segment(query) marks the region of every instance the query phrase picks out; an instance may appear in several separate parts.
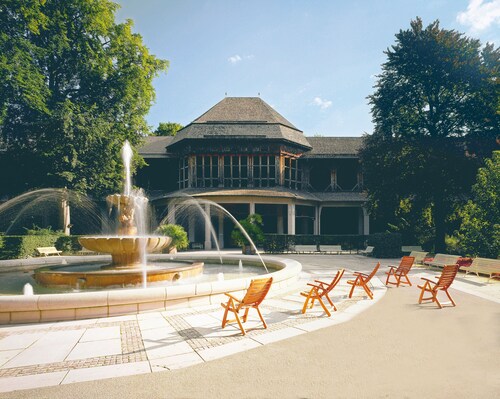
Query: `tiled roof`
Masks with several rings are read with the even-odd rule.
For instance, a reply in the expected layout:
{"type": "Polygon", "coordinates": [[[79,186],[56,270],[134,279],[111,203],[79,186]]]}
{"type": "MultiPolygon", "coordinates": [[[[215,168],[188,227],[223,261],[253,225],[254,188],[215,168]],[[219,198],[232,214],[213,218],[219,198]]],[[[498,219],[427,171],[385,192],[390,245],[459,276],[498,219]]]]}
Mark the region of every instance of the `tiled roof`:
{"type": "Polygon", "coordinates": [[[144,145],[138,149],[140,155],[147,158],[162,157],[166,156],[168,152],[166,148],[172,141],[174,137],[172,136],[149,136],[145,138],[144,145]]]}
{"type": "Polygon", "coordinates": [[[344,156],[346,157],[353,156],[357,157],[358,151],[362,145],[362,137],[306,137],[312,147],[311,151],[305,154],[305,158],[327,158],[331,156],[344,156]]]}
{"type": "Polygon", "coordinates": [[[256,140],[269,139],[284,140],[301,146],[307,149],[311,147],[304,134],[260,98],[248,97],[227,97],[221,101],[187,126],[179,131],[171,144],[173,146],[182,141],[196,139],[201,140],[226,139],[237,139],[256,140]]]}

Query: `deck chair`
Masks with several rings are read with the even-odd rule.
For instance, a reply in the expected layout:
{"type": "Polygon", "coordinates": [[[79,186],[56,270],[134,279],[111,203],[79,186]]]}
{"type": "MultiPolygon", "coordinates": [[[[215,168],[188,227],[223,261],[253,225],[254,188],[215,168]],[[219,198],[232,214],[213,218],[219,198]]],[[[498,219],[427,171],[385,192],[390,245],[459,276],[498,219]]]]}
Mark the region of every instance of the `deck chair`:
{"type": "Polygon", "coordinates": [[[373,295],[371,291],[368,286],[368,284],[378,270],[380,266],[380,262],[379,261],[375,267],[369,275],[360,272],[356,272],[352,273],[356,276],[355,280],[348,280],[347,283],[352,285],[352,287],[349,294],[349,298],[352,298],[353,290],[354,292],[355,287],[362,287],[370,298],[373,299],[373,295]]]}
{"type": "Polygon", "coordinates": [[[450,287],[454,280],[460,266],[456,265],[445,265],[439,278],[437,282],[430,280],[426,278],[420,278],[426,282],[421,286],[417,287],[422,289],[419,299],[419,305],[425,300],[431,300],[432,302],[436,302],[440,309],[443,308],[437,297],[437,296],[439,290],[444,291],[450,300],[453,306],[457,306],[456,305],[448,291],[450,287]],[[424,298],[424,293],[428,291],[431,295],[430,297],[424,298]]]}
{"type": "Polygon", "coordinates": [[[408,273],[413,265],[415,258],[410,256],[403,256],[399,265],[400,266],[389,266],[390,269],[387,273],[386,271],[387,277],[385,285],[392,284],[396,285],[398,288],[400,284],[407,284],[412,287],[412,285],[408,277],[408,273]],[[396,280],[395,282],[389,281],[392,275],[396,280]],[[401,281],[402,277],[406,279],[406,281],[401,281]]]}
{"type": "Polygon", "coordinates": [[[327,314],[330,318],[331,314],[323,302],[322,297],[326,298],[335,311],[337,310],[331,299],[328,295],[339,282],[344,274],[344,269],[340,269],[337,273],[333,280],[329,283],[318,280],[314,280],[315,283],[309,283],[306,285],[311,286],[311,290],[302,292],[299,294],[306,297],[303,308],[302,309],[302,313],[305,314],[308,307],[311,308],[313,307],[316,300],[319,302],[326,314],[327,314]]]}
{"type": "Polygon", "coordinates": [[[238,314],[240,310],[245,309],[243,317],[243,322],[247,322],[248,313],[250,308],[256,309],[265,329],[267,326],[258,307],[264,299],[269,291],[272,284],[273,277],[265,279],[260,279],[252,280],[243,299],[240,300],[228,293],[224,294],[229,297],[228,303],[220,303],[225,310],[222,322],[222,328],[224,328],[228,322],[237,322],[243,335],[247,334],[246,333],[238,314]],[[236,318],[232,320],[227,320],[228,312],[233,312],[236,318]]]}

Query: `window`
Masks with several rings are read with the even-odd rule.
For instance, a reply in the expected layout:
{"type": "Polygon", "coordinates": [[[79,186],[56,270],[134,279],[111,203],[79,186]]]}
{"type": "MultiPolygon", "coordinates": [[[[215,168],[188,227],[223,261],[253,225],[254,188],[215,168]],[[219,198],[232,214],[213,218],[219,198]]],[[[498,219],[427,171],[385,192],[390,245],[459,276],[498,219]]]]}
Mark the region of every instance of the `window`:
{"type": "Polygon", "coordinates": [[[195,157],[196,182],[195,186],[200,188],[207,187],[217,187],[218,185],[219,174],[218,163],[218,156],[200,155],[195,157]]]}
{"type": "Polygon", "coordinates": [[[302,172],[299,167],[298,160],[290,157],[285,157],[285,187],[292,188],[290,189],[300,190],[302,186],[301,181],[302,183],[302,172]]]}
{"type": "Polygon", "coordinates": [[[189,186],[188,183],[188,178],[189,164],[188,157],[184,157],[179,160],[179,189],[187,188],[189,186]]]}
{"type": "Polygon", "coordinates": [[[248,156],[232,155],[228,155],[224,157],[223,165],[224,163],[224,187],[248,187],[248,156]]]}
{"type": "Polygon", "coordinates": [[[253,156],[253,179],[254,187],[274,187],[276,184],[276,157],[272,155],[261,155],[257,156],[253,156]]]}

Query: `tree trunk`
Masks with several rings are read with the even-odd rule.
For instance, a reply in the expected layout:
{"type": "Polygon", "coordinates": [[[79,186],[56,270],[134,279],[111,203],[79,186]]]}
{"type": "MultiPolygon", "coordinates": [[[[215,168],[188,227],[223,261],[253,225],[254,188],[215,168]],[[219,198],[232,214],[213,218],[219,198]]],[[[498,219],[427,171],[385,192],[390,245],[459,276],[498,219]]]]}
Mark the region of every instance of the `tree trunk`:
{"type": "Polygon", "coordinates": [[[446,216],[445,207],[443,201],[439,199],[435,201],[433,209],[433,214],[435,229],[434,245],[435,249],[435,253],[446,253],[446,246],[445,239],[446,231],[445,220],[446,216]]]}

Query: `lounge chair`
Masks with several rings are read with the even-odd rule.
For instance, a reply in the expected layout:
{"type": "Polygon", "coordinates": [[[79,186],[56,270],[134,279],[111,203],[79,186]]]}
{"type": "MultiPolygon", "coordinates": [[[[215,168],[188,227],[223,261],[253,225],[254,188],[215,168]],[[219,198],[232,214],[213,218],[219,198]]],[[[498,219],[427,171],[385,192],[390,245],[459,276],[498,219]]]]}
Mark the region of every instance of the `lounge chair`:
{"type": "Polygon", "coordinates": [[[374,248],[373,246],[367,246],[364,250],[360,250],[359,253],[360,254],[367,256],[368,256],[372,255],[374,248]]]}
{"type": "Polygon", "coordinates": [[[402,284],[407,284],[412,287],[412,285],[408,277],[408,273],[413,265],[415,258],[410,256],[403,256],[399,265],[400,266],[389,266],[390,269],[387,273],[386,271],[387,277],[385,284],[387,285],[389,284],[393,284],[398,287],[402,284]],[[389,281],[392,275],[396,280],[395,282],[389,281]],[[402,277],[406,279],[406,281],[401,281],[402,277]]]}
{"type": "Polygon", "coordinates": [[[426,282],[421,286],[417,286],[422,289],[419,299],[419,305],[425,300],[431,300],[432,302],[436,302],[440,309],[443,307],[439,301],[437,297],[439,290],[444,291],[450,300],[453,306],[457,306],[456,305],[448,291],[449,288],[453,282],[460,266],[456,265],[445,265],[439,278],[437,282],[430,280],[426,278],[420,278],[426,282]],[[428,291],[431,295],[430,297],[424,298],[424,293],[428,291]]]}
{"type": "Polygon", "coordinates": [[[349,294],[349,298],[352,298],[353,290],[354,292],[355,287],[362,287],[370,298],[373,299],[373,295],[371,291],[368,286],[368,284],[378,270],[380,266],[380,262],[379,261],[370,274],[367,274],[359,272],[352,273],[356,276],[355,280],[348,280],[347,283],[353,286],[352,287],[349,294]]]}
{"type": "Polygon", "coordinates": [[[408,255],[415,258],[414,260],[414,264],[423,264],[424,260],[428,254],[428,252],[424,251],[410,251],[412,252],[408,255]]]}
{"type": "Polygon", "coordinates": [[[271,287],[273,279],[272,277],[265,279],[260,279],[252,280],[243,299],[239,299],[228,293],[224,294],[229,297],[228,303],[221,303],[221,306],[225,308],[225,310],[222,322],[222,329],[228,323],[236,321],[243,335],[247,334],[246,333],[238,314],[240,310],[245,309],[243,317],[243,322],[247,322],[248,313],[250,308],[255,308],[266,330],[267,326],[258,307],[265,298],[271,287]],[[229,311],[233,312],[236,318],[232,320],[227,320],[228,313],[229,311]]]}
{"type": "Polygon", "coordinates": [[[460,270],[465,271],[466,275],[469,273],[475,273],[479,278],[479,273],[487,275],[489,277],[488,282],[493,278],[494,279],[498,278],[497,276],[500,272],[500,259],[496,259],[482,258],[476,257],[478,258],[474,258],[471,265],[467,267],[463,266],[460,267],[460,270]]]}
{"type": "Polygon", "coordinates": [[[314,280],[315,283],[308,283],[307,285],[312,287],[309,291],[300,292],[302,296],[306,297],[302,311],[303,315],[305,313],[307,308],[312,308],[316,299],[319,302],[326,314],[327,314],[330,318],[331,314],[327,308],[322,300],[322,296],[326,298],[335,311],[337,310],[334,304],[331,299],[328,295],[339,282],[344,274],[344,269],[340,269],[337,273],[331,282],[329,283],[318,280],[314,280]]]}
{"type": "Polygon", "coordinates": [[[460,256],[459,255],[455,255],[445,254],[438,253],[432,260],[424,260],[423,264],[433,267],[443,268],[446,265],[456,264],[460,258],[460,256]]]}

